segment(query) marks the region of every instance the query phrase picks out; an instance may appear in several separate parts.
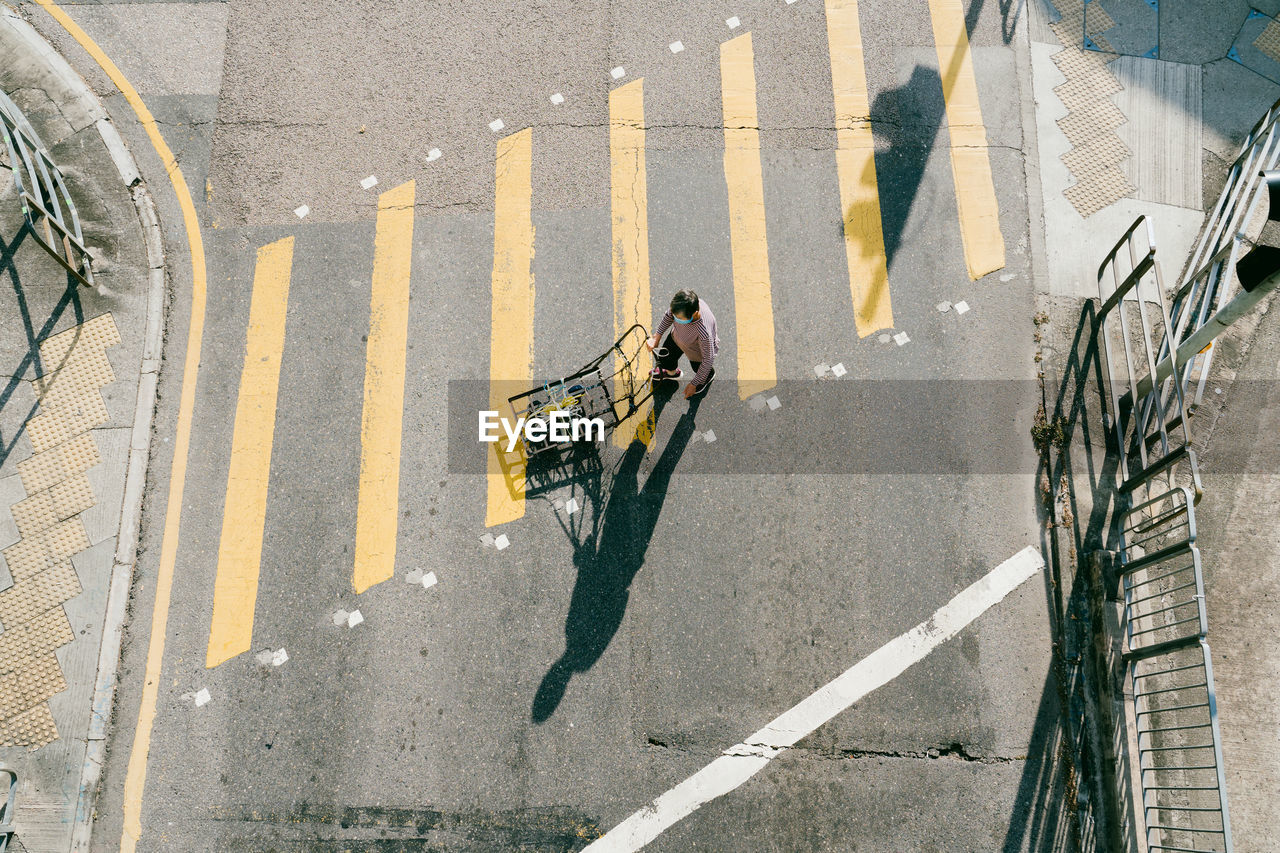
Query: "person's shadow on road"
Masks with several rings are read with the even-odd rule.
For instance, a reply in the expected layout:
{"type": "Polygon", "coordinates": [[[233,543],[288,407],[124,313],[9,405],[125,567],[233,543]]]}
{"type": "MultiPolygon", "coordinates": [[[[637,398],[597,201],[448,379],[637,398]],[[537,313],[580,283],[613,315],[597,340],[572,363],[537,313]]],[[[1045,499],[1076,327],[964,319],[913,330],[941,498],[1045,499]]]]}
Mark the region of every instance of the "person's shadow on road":
{"type": "MultiPolygon", "coordinates": [[[[620,626],[628,601],[631,582],[644,564],[647,550],[663,506],[671,476],[694,431],[694,420],[701,398],[695,398],[676,426],[661,455],[641,489],[637,478],[647,447],[639,440],[633,440],[626,450],[608,490],[602,519],[596,533],[575,548],[574,561],[578,574],[565,624],[566,650],[547,672],[534,698],[531,717],[534,723],[543,723],[555,712],[563,697],[573,674],[588,671],[602,655],[620,626]]],[[[655,397],[655,422],[667,397],[655,397]]]]}

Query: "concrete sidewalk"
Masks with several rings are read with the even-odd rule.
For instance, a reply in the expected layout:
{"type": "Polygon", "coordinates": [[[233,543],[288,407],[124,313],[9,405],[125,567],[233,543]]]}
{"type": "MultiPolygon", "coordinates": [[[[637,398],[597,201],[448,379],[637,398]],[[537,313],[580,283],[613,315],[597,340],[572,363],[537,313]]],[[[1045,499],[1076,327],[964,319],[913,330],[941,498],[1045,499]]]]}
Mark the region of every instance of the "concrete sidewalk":
{"type": "Polygon", "coordinates": [[[22,110],[63,173],[77,207],[99,288],[80,287],[30,236],[7,170],[0,170],[0,308],[8,321],[0,332],[0,505],[0,566],[0,763],[19,772],[16,850],[65,851],[86,845],[113,697],[120,640],[135,555],[159,364],[164,298],[164,271],[158,224],[137,169],[99,101],[65,61],[12,10],[0,4],[0,86],[22,110]]]}
{"type": "MultiPolygon", "coordinates": [[[[1046,476],[1042,481],[1046,535],[1062,572],[1064,600],[1080,603],[1077,566],[1091,550],[1107,548],[1114,459],[1107,458],[1099,402],[1098,355],[1088,347],[1098,263],[1139,214],[1153,220],[1166,286],[1175,287],[1207,211],[1215,202],[1245,134],[1280,95],[1280,76],[1267,77],[1266,56],[1241,53],[1266,26],[1280,33],[1275,2],[1240,3],[1203,0],[1160,12],[1157,59],[1122,53],[1145,36],[1139,20],[1105,18],[1106,2],[1091,5],[1096,16],[1087,21],[1081,0],[1029,0],[1033,77],[1046,244],[1038,291],[1046,322],[1037,333],[1043,358],[1047,426],[1062,433],[1060,445],[1046,450],[1046,476]],[[1091,39],[1107,53],[1083,48],[1086,23],[1091,39]]],[[[1280,481],[1280,458],[1274,439],[1280,403],[1276,364],[1280,356],[1280,319],[1265,303],[1218,340],[1209,393],[1191,423],[1191,436],[1200,458],[1205,495],[1197,509],[1228,795],[1236,850],[1280,850],[1280,838],[1269,815],[1275,791],[1280,789],[1280,644],[1275,603],[1280,594],[1280,538],[1275,499],[1280,481]]],[[[1070,684],[1084,683],[1076,664],[1088,647],[1088,614],[1069,603],[1062,638],[1070,684]]],[[[1081,781],[1081,791],[1109,797],[1102,778],[1081,781]]],[[[1106,752],[1106,732],[1094,732],[1091,748],[1106,752]]],[[[1103,829],[1094,834],[1102,850],[1103,829]]]]}

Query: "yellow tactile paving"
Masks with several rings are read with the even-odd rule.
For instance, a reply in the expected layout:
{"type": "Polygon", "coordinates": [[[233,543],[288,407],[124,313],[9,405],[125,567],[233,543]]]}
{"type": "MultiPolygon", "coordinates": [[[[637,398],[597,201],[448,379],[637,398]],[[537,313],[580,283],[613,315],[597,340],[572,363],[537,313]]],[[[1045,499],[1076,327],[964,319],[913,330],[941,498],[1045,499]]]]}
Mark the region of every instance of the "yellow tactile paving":
{"type": "Polygon", "coordinates": [[[28,580],[0,592],[0,624],[8,626],[26,622],[74,597],[83,591],[71,561],[67,560],[33,576],[28,580]]]}
{"type": "Polygon", "coordinates": [[[34,706],[67,688],[66,682],[56,655],[50,651],[36,656],[7,663],[8,671],[0,670],[0,720],[5,720],[34,706]]]}
{"type": "MultiPolygon", "coordinates": [[[[1061,158],[1076,182],[1064,191],[1064,195],[1081,216],[1087,216],[1133,193],[1135,189],[1117,166],[1131,154],[1115,130],[1127,120],[1111,99],[1122,87],[1107,65],[1109,56],[1083,48],[1084,0],[1059,0],[1055,3],[1062,19],[1049,25],[1063,46],[1051,59],[1067,79],[1054,90],[1069,113],[1057,122],[1073,149],[1061,158]]],[[[1101,34],[1115,25],[1098,4],[1093,4],[1088,18],[1090,37],[1101,51],[1110,51],[1111,47],[1101,34]]]]}
{"type": "Polygon", "coordinates": [[[43,702],[28,710],[0,722],[0,745],[38,747],[57,739],[57,729],[47,702],[43,702]]]}
{"type": "Polygon", "coordinates": [[[29,621],[11,626],[6,625],[5,631],[0,633],[0,660],[15,660],[32,657],[55,649],[73,640],[73,633],[70,623],[63,608],[57,607],[38,615],[29,621]]]}
{"type": "Polygon", "coordinates": [[[61,359],[70,348],[86,347],[100,349],[105,349],[120,343],[120,337],[111,315],[107,313],[91,319],[79,326],[51,336],[43,341],[40,346],[42,360],[56,362],[61,359]]]}
{"type": "Polygon", "coordinates": [[[66,479],[84,472],[100,463],[101,458],[91,434],[84,433],[62,444],[32,456],[17,465],[27,495],[34,494],[66,479]]]}
{"type": "Polygon", "coordinates": [[[63,604],[82,591],[71,557],[89,547],[89,538],[79,515],[96,502],[86,471],[101,461],[91,430],[107,422],[109,416],[100,389],[115,379],[105,348],[119,343],[119,333],[109,313],[48,338],[40,345],[42,375],[33,381],[40,411],[25,426],[35,454],[17,465],[27,495],[10,509],[22,540],[2,551],[14,585],[0,593],[0,727],[0,746],[42,746],[59,736],[46,699],[67,686],[53,651],[75,638],[63,604]]]}
{"type": "Polygon", "coordinates": [[[1263,31],[1255,40],[1253,44],[1259,50],[1275,61],[1280,63],[1280,23],[1272,19],[1266,26],[1263,31]]]}
{"type": "Polygon", "coordinates": [[[90,390],[80,397],[76,404],[70,404],[36,415],[27,423],[27,432],[35,452],[41,452],[64,442],[75,436],[105,424],[110,417],[100,391],[90,390]]]}

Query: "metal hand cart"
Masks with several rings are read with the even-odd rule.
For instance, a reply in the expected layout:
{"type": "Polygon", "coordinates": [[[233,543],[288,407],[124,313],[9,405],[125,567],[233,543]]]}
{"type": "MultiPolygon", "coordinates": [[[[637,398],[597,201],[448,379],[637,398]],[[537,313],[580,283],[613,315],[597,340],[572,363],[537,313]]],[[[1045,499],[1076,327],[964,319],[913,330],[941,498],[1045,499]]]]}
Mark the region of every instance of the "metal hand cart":
{"type": "MultiPolygon", "coordinates": [[[[634,324],[604,353],[574,373],[509,398],[510,407],[515,418],[548,418],[553,412],[562,411],[572,418],[598,418],[603,421],[606,435],[638,410],[652,395],[650,372],[652,365],[645,344],[649,333],[641,324],[634,324]],[[612,356],[617,356],[612,368],[604,362],[612,356]]],[[[550,451],[574,447],[574,440],[554,442],[549,435],[546,439],[539,441],[524,440],[526,455],[530,457],[550,451]]]]}

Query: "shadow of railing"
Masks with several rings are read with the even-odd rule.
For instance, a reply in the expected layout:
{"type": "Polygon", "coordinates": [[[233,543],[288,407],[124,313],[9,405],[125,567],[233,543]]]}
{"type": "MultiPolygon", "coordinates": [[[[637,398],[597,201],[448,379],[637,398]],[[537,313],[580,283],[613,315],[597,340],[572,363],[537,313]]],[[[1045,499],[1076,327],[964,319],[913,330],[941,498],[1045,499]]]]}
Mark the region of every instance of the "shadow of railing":
{"type": "Polygon", "coordinates": [[[23,382],[56,375],[74,349],[74,345],[65,348],[62,362],[50,365],[43,362],[39,345],[48,338],[69,309],[74,314],[74,324],[79,327],[84,321],[84,313],[78,290],[79,281],[67,273],[65,288],[47,314],[32,308],[15,258],[29,232],[24,226],[12,238],[0,236],[0,277],[8,281],[15,297],[18,319],[22,324],[26,347],[14,364],[0,364],[0,374],[8,378],[0,392],[0,416],[5,427],[0,427],[0,465],[4,464],[12,454],[28,421],[37,413],[43,394],[38,393],[34,402],[15,418],[8,417],[10,405],[24,405],[16,402],[17,392],[23,382]]]}

